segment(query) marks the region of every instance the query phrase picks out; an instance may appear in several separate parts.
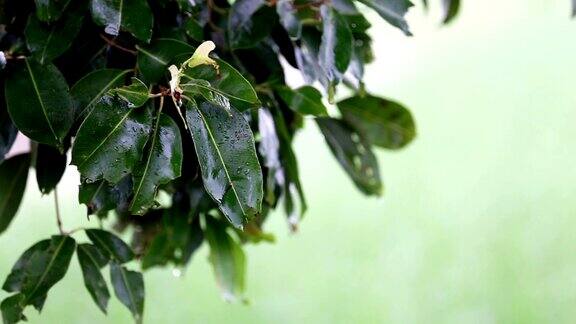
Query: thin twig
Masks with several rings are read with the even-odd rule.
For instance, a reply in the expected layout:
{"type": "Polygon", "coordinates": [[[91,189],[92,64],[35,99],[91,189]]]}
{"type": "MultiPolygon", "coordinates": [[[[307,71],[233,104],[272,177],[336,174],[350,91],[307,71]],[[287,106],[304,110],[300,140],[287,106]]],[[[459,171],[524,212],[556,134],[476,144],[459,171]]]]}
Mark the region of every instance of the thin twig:
{"type": "Polygon", "coordinates": [[[64,230],[63,229],[63,225],[61,216],[60,211],[59,205],[57,188],[54,188],[54,199],[55,207],[57,222],[58,227],[60,234],[64,235],[66,234],[64,230]]]}
{"type": "Polygon", "coordinates": [[[131,54],[133,55],[137,55],[139,53],[135,50],[129,49],[118,44],[113,40],[108,38],[105,36],[101,34],[100,33],[100,37],[109,45],[131,54]]]}

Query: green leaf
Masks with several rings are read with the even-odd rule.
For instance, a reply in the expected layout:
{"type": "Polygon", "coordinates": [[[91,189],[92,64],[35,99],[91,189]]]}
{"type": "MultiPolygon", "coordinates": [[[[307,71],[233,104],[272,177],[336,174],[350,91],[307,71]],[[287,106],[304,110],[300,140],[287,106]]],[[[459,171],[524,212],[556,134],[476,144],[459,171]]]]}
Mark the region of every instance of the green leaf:
{"type": "Polygon", "coordinates": [[[204,40],[204,32],[203,28],[197,20],[191,17],[189,18],[188,18],[184,24],[185,31],[188,36],[196,41],[201,42],[204,40]]]}
{"type": "MultiPolygon", "coordinates": [[[[16,138],[18,131],[9,116],[4,100],[0,100],[0,165],[4,160],[5,156],[10,150],[16,138]]],[[[4,91],[0,88],[0,92],[4,91]]]]}
{"type": "Polygon", "coordinates": [[[168,66],[174,61],[176,57],[185,54],[191,54],[195,51],[193,47],[181,41],[173,39],[157,39],[152,41],[149,45],[141,46],[137,46],[138,51],[137,62],[138,67],[147,82],[156,83],[168,72],[168,66]]]}
{"type": "Polygon", "coordinates": [[[100,98],[108,92],[108,90],[124,85],[126,75],[131,72],[130,70],[108,69],[101,69],[92,72],[86,75],[81,79],[71,88],[70,93],[74,101],[75,115],[77,119],[82,118],[89,114],[100,98]]]}
{"type": "Polygon", "coordinates": [[[68,49],[79,32],[81,28],[83,20],[83,16],[78,14],[69,14],[61,21],[50,25],[46,25],[41,22],[34,16],[30,16],[26,26],[25,33],[27,45],[33,57],[43,64],[51,61],[61,55],[68,49]]]}
{"type": "Polygon", "coordinates": [[[12,269],[3,286],[4,290],[10,292],[20,292],[25,296],[24,305],[35,304],[38,308],[38,299],[40,299],[40,305],[43,304],[43,300],[51,287],[63,278],[67,271],[68,267],[76,246],[74,239],[68,236],[58,235],[53,235],[50,240],[44,240],[37,243],[27,250],[23,254],[12,269]]]}
{"type": "Polygon", "coordinates": [[[35,162],[36,177],[39,188],[42,194],[49,194],[57,185],[61,179],[67,166],[67,155],[61,153],[56,149],[50,146],[42,144],[39,144],[37,150],[37,154],[35,162]]]}
{"type": "Polygon", "coordinates": [[[25,321],[26,319],[23,314],[24,307],[23,305],[25,297],[24,295],[19,293],[4,299],[0,305],[0,307],[2,314],[2,319],[4,324],[10,324],[17,323],[21,321],[25,321]]]}
{"type": "Polygon", "coordinates": [[[238,0],[233,3],[229,16],[228,30],[230,45],[234,49],[252,47],[269,35],[276,24],[277,17],[272,8],[263,0],[238,0]]]}
{"type": "Polygon", "coordinates": [[[39,20],[46,22],[50,22],[58,20],[67,7],[73,0],[35,0],[36,8],[36,14],[39,20]]]}
{"type": "Polygon", "coordinates": [[[145,291],[143,277],[141,273],[129,270],[113,261],[110,266],[110,275],[112,284],[117,297],[132,313],[137,323],[141,323],[143,314],[145,291]]]}
{"type": "Polygon", "coordinates": [[[18,67],[6,80],[5,87],[6,101],[11,118],[19,130],[25,135],[35,141],[62,149],[64,139],[72,125],[74,116],[72,100],[68,92],[68,86],[63,76],[53,64],[42,65],[34,60],[25,59],[18,67]]]}
{"type": "Polygon", "coordinates": [[[124,100],[106,95],[96,105],[92,112],[87,117],[80,127],[72,151],[72,164],[77,166],[80,173],[88,182],[94,182],[103,178],[113,184],[117,183],[125,176],[132,171],[133,167],[138,163],[141,157],[150,132],[152,119],[150,109],[132,109],[131,104],[124,100]]]}
{"type": "Polygon", "coordinates": [[[107,211],[112,210],[118,207],[127,206],[132,193],[132,177],[128,175],[115,185],[111,185],[104,180],[93,183],[84,183],[80,185],[79,194],[79,202],[85,204],[88,208],[88,214],[104,215],[107,211]]]}
{"type": "Polygon", "coordinates": [[[345,19],[328,5],[321,6],[321,13],[323,21],[323,30],[319,53],[319,63],[327,79],[332,87],[340,81],[342,73],[346,72],[352,56],[352,50],[353,42],[352,33],[345,19]]]}
{"type": "Polygon", "coordinates": [[[404,17],[406,14],[409,8],[414,5],[408,0],[357,0],[364,4],[376,11],[382,18],[392,25],[400,29],[408,36],[412,35],[409,29],[408,24],[404,17]]]}
{"type": "Polygon", "coordinates": [[[150,41],[152,35],[153,21],[153,14],[148,4],[147,0],[91,0],[91,11],[93,20],[98,24],[105,27],[105,33],[115,36],[119,35],[120,31],[127,31],[138,39],[147,43],[150,41]]]}
{"type": "Polygon", "coordinates": [[[134,254],[130,247],[121,239],[117,236],[107,231],[98,229],[86,229],[85,231],[88,237],[100,251],[104,255],[110,257],[117,262],[121,264],[131,261],[134,257],[134,254]]]}
{"type": "Polygon", "coordinates": [[[192,105],[187,111],[186,118],[194,143],[200,166],[203,180],[206,190],[214,200],[229,221],[236,227],[241,228],[245,222],[251,219],[260,212],[263,193],[263,186],[262,173],[256,153],[253,135],[249,125],[239,112],[231,106],[230,112],[207,102],[203,102],[198,106],[192,105]]]}
{"type": "Polygon", "coordinates": [[[311,86],[304,86],[295,90],[293,90],[286,86],[277,87],[276,91],[280,97],[286,104],[291,109],[296,112],[306,115],[321,116],[327,116],[327,110],[322,101],[322,94],[315,88],[311,86]]]}
{"type": "Polygon", "coordinates": [[[458,13],[460,6],[460,0],[442,0],[443,8],[444,11],[442,20],[444,24],[447,24],[451,22],[455,18],[458,13]]]}
{"type": "Polygon", "coordinates": [[[368,195],[381,195],[382,187],[377,161],[371,150],[370,146],[356,133],[343,122],[339,120],[331,118],[317,118],[316,121],[325,138],[327,143],[335,157],[357,186],[362,192],[368,195]]]}
{"type": "Polygon", "coordinates": [[[101,253],[98,248],[90,244],[80,244],[77,248],[77,255],[82,271],[85,286],[91,296],[100,309],[106,314],[107,306],[110,296],[109,290],[100,270],[103,267],[108,263],[109,259],[101,253]]]}
{"type": "Polygon", "coordinates": [[[151,207],[155,204],[155,197],[159,186],[167,183],[180,176],[181,172],[183,156],[182,147],[182,141],[179,128],[175,122],[168,116],[164,114],[160,114],[156,119],[155,125],[152,132],[147,152],[143,157],[139,164],[136,165],[133,172],[134,182],[134,196],[130,208],[133,214],[142,215],[151,207]]]}
{"type": "Polygon", "coordinates": [[[300,38],[302,30],[302,24],[298,18],[296,9],[292,0],[279,0],[276,4],[276,10],[280,18],[280,22],[285,29],[293,40],[300,38]]]}
{"type": "Polygon", "coordinates": [[[243,298],[245,282],[246,260],[240,245],[227,233],[225,225],[219,222],[211,216],[206,216],[206,222],[205,235],[210,247],[210,251],[209,260],[213,267],[214,272],[223,297],[227,301],[234,301],[243,298]]]}
{"type": "Polygon", "coordinates": [[[125,100],[129,103],[131,108],[137,108],[142,106],[148,101],[149,97],[149,90],[147,86],[140,80],[136,78],[132,78],[132,83],[131,85],[118,88],[111,90],[111,94],[115,94],[125,100]]]}
{"type": "MultiPolygon", "coordinates": [[[[218,95],[225,97],[231,105],[241,111],[251,108],[259,107],[260,103],[256,92],[248,80],[245,79],[243,75],[226,62],[222,60],[215,58],[218,67],[218,71],[213,65],[199,65],[193,68],[185,68],[183,72],[182,84],[180,85],[185,93],[190,91],[193,95],[201,91],[211,91],[218,95]],[[202,82],[198,82],[198,80],[205,80],[209,82],[211,87],[202,82]]],[[[229,105],[223,103],[226,107],[228,109],[229,105]]]]}
{"type": "Polygon", "coordinates": [[[403,106],[395,102],[368,95],[366,96],[357,96],[338,102],[337,105],[347,123],[354,127],[358,132],[372,144],[383,148],[392,149],[398,149],[404,147],[414,139],[416,133],[414,121],[409,111],[403,106]]]}
{"type": "Polygon", "coordinates": [[[28,170],[30,166],[30,154],[22,154],[9,159],[0,164],[0,233],[4,232],[7,228],[16,214],[23,197],[26,185],[28,174],[28,170]]]}

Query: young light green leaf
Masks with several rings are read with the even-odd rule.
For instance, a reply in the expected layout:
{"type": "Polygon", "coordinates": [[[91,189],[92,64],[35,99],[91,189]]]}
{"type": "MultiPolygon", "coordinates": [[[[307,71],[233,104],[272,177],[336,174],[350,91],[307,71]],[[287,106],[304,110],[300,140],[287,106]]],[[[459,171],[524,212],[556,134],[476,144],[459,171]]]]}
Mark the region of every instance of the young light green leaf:
{"type": "Polygon", "coordinates": [[[35,0],[36,10],[36,14],[39,20],[46,22],[50,22],[58,20],[62,14],[68,6],[73,0],[35,0]]]}
{"type": "Polygon", "coordinates": [[[322,101],[322,94],[315,88],[311,86],[304,86],[295,90],[293,90],[286,86],[281,86],[276,89],[276,91],[280,97],[286,104],[291,109],[296,112],[306,115],[321,116],[327,116],[327,110],[322,101]]]}
{"type": "Polygon", "coordinates": [[[119,35],[120,31],[126,31],[130,33],[140,40],[147,43],[150,41],[152,35],[153,21],[153,14],[146,0],[91,0],[91,11],[93,20],[98,24],[104,26],[107,34],[115,36],[119,35]]]}
{"type": "Polygon", "coordinates": [[[92,242],[100,251],[104,255],[111,258],[117,262],[121,264],[131,261],[134,257],[134,254],[131,248],[121,239],[117,236],[107,231],[98,229],[86,229],[85,231],[88,237],[92,242]]]}
{"type": "Polygon", "coordinates": [[[77,248],[77,254],[83,276],[85,286],[91,296],[100,309],[106,314],[107,306],[110,295],[108,288],[100,269],[108,263],[109,258],[101,253],[94,245],[88,244],[79,244],[77,248]]]}
{"type": "Polygon", "coordinates": [[[367,95],[352,97],[337,103],[337,105],[347,123],[354,127],[358,132],[372,144],[383,148],[392,149],[398,149],[404,147],[414,139],[416,133],[414,121],[409,111],[403,106],[395,102],[381,98],[367,95]]]}
{"type": "Polygon", "coordinates": [[[133,109],[130,103],[122,99],[106,95],[100,99],[91,113],[80,126],[72,151],[72,164],[77,166],[80,173],[89,183],[104,179],[113,184],[117,183],[125,176],[132,171],[133,167],[139,162],[150,133],[152,119],[150,109],[133,109]]]}
{"type": "Polygon", "coordinates": [[[82,119],[91,112],[93,108],[102,96],[106,94],[109,90],[123,85],[127,74],[131,72],[130,70],[108,69],[99,69],[88,74],[81,79],[71,88],[70,93],[74,101],[75,115],[77,119],[82,119]]]}
{"type": "Polygon", "coordinates": [[[147,86],[142,81],[137,78],[133,77],[132,80],[132,84],[127,86],[110,90],[111,93],[117,95],[123,99],[128,102],[131,108],[137,108],[143,106],[149,99],[149,90],[147,86]]]}
{"type": "Polygon", "coordinates": [[[66,80],[54,65],[50,64],[43,65],[34,60],[25,59],[7,79],[5,85],[6,101],[11,118],[19,130],[25,135],[38,142],[54,146],[62,150],[64,139],[73,123],[74,110],[66,80]]]}
{"type": "Polygon", "coordinates": [[[412,35],[409,29],[408,24],[404,17],[406,14],[409,8],[414,5],[408,0],[357,0],[376,11],[382,18],[392,25],[400,29],[408,36],[412,35]]]}
{"type": "Polygon", "coordinates": [[[42,64],[49,62],[61,55],[68,49],[79,32],[81,28],[83,20],[83,16],[78,14],[69,14],[61,21],[48,25],[41,22],[34,16],[30,16],[25,31],[26,41],[28,48],[32,54],[32,56],[42,64]]]}
{"type": "Polygon", "coordinates": [[[319,127],[323,134],[330,149],[338,161],[360,190],[367,195],[381,195],[382,191],[382,185],[377,161],[368,144],[356,133],[343,122],[339,120],[331,118],[317,118],[316,120],[319,127]]]}
{"type": "Polygon", "coordinates": [[[165,74],[169,65],[174,61],[176,57],[185,54],[190,54],[194,52],[194,48],[188,44],[175,39],[154,39],[149,45],[141,46],[137,46],[138,51],[137,62],[138,67],[147,82],[154,83],[158,82],[165,74]]]}
{"type": "Polygon", "coordinates": [[[110,275],[112,284],[114,288],[115,294],[120,301],[130,310],[137,323],[141,323],[143,314],[144,306],[145,291],[143,278],[141,273],[129,270],[115,262],[112,262],[110,266],[110,275]]]}
{"type": "Polygon", "coordinates": [[[8,227],[16,214],[21,203],[26,186],[28,174],[28,170],[30,166],[30,154],[23,154],[12,157],[0,164],[0,233],[4,232],[8,227]]]}
{"type": "Polygon", "coordinates": [[[243,299],[245,280],[246,262],[244,254],[240,245],[227,233],[225,225],[219,222],[211,216],[207,216],[206,221],[205,236],[210,248],[209,260],[212,265],[216,278],[224,299],[229,302],[243,299]]]}
{"type": "Polygon", "coordinates": [[[134,182],[134,194],[130,208],[133,214],[142,215],[155,204],[155,197],[159,186],[167,183],[179,177],[181,172],[183,156],[182,147],[182,140],[180,135],[180,131],[176,123],[168,116],[164,114],[160,114],[156,119],[155,125],[153,129],[147,151],[140,162],[136,165],[133,172],[134,182]]]}
{"type": "Polygon", "coordinates": [[[198,106],[188,105],[186,120],[195,145],[205,188],[227,218],[234,226],[241,228],[245,222],[251,219],[260,212],[263,193],[263,186],[262,173],[256,153],[253,135],[249,125],[240,113],[233,106],[229,112],[208,102],[203,102],[198,106]]]}
{"type": "Polygon", "coordinates": [[[50,146],[42,144],[38,144],[37,153],[35,161],[36,177],[39,189],[44,194],[49,194],[57,185],[60,181],[64,173],[67,166],[67,155],[61,153],[56,149],[50,146]]]}

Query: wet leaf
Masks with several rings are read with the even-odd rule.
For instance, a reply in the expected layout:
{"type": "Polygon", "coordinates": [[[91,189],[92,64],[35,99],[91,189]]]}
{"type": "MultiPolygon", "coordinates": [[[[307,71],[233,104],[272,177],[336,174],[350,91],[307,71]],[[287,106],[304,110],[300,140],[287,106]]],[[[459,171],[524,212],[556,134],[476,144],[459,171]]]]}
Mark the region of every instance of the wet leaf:
{"type": "Polygon", "coordinates": [[[73,0],[35,0],[36,8],[36,14],[38,19],[44,22],[50,22],[58,20],[62,14],[68,6],[73,0]]]}
{"type": "Polygon", "coordinates": [[[115,262],[112,262],[110,266],[110,275],[112,284],[114,288],[115,294],[120,301],[130,310],[137,323],[141,323],[143,314],[145,293],[143,277],[141,273],[129,270],[115,262]]]}
{"type": "Polygon", "coordinates": [[[231,47],[236,49],[252,47],[269,35],[277,21],[277,17],[272,8],[263,0],[238,0],[233,3],[229,17],[228,30],[231,47]]]}
{"type": "MultiPolygon", "coordinates": [[[[321,42],[318,57],[320,66],[330,84],[330,88],[334,87],[341,79],[341,74],[346,71],[350,62],[352,55],[352,48],[353,44],[352,33],[345,19],[329,6],[324,5],[321,9],[323,24],[323,29],[321,42]]],[[[331,97],[333,94],[333,90],[329,90],[331,97]]]]}
{"type": "Polygon", "coordinates": [[[412,35],[409,29],[408,23],[405,19],[405,16],[409,8],[414,5],[408,0],[357,0],[364,4],[376,11],[382,18],[392,25],[400,29],[408,36],[412,35]]]}
{"type": "Polygon", "coordinates": [[[280,18],[280,22],[286,30],[292,39],[296,39],[300,38],[302,29],[302,25],[297,15],[297,11],[294,6],[294,2],[290,0],[279,0],[276,4],[276,10],[280,18]]]}
{"type": "Polygon", "coordinates": [[[104,179],[113,184],[117,183],[125,176],[132,171],[133,167],[138,163],[141,157],[150,132],[152,120],[150,110],[141,108],[135,109],[131,108],[131,104],[124,100],[106,95],[99,100],[90,115],[88,115],[78,131],[72,150],[72,164],[77,166],[79,171],[86,181],[91,182],[104,179]]]}
{"type": "Polygon", "coordinates": [[[108,263],[109,259],[98,250],[94,245],[88,244],[79,244],[77,248],[77,254],[83,276],[85,286],[91,296],[100,309],[106,314],[107,306],[110,295],[108,288],[100,269],[108,263]]]}
{"type": "Polygon", "coordinates": [[[147,82],[156,83],[168,72],[168,66],[173,63],[177,56],[190,53],[190,55],[194,52],[194,48],[186,43],[175,39],[155,39],[148,45],[137,47],[138,51],[137,61],[138,67],[147,82]]]}
{"type": "Polygon", "coordinates": [[[49,62],[61,55],[68,49],[79,32],[83,21],[83,16],[78,14],[68,14],[63,20],[53,24],[47,25],[38,20],[35,16],[30,16],[25,31],[26,41],[28,48],[32,54],[32,56],[42,64],[49,62]]]}
{"type": "Polygon", "coordinates": [[[85,231],[88,237],[92,242],[104,256],[108,257],[121,264],[131,261],[134,257],[134,254],[130,247],[121,239],[117,236],[107,231],[98,229],[86,229],[85,231]]]}
{"type": "Polygon", "coordinates": [[[317,118],[316,121],[325,138],[327,143],[335,157],[357,186],[362,192],[368,195],[381,195],[382,191],[382,186],[377,161],[369,146],[362,138],[343,122],[339,120],[331,118],[317,118]]]}
{"type": "Polygon", "coordinates": [[[54,65],[50,64],[42,65],[35,60],[25,59],[8,78],[5,83],[5,91],[8,110],[14,123],[23,134],[38,142],[54,146],[62,150],[64,139],[72,125],[74,116],[73,107],[67,83],[62,75],[54,65]]]}
{"type": "Polygon", "coordinates": [[[104,180],[93,183],[84,183],[80,185],[79,194],[79,202],[85,204],[88,208],[88,214],[104,215],[107,211],[122,207],[125,205],[127,206],[132,193],[132,177],[128,175],[115,185],[111,185],[104,180]]]}
{"type": "Polygon", "coordinates": [[[21,203],[26,186],[28,174],[28,170],[30,166],[30,154],[23,154],[12,157],[0,164],[0,233],[4,232],[7,228],[16,214],[21,203]]]}
{"type": "Polygon", "coordinates": [[[105,33],[115,36],[119,35],[120,31],[126,31],[142,41],[149,42],[152,36],[153,20],[152,12],[146,0],[91,0],[91,11],[93,20],[98,24],[105,27],[105,33]]]}
{"type": "Polygon", "coordinates": [[[148,101],[149,97],[149,90],[147,86],[140,80],[136,78],[132,78],[132,82],[130,85],[119,88],[114,89],[110,91],[113,94],[117,95],[129,103],[132,108],[137,108],[142,106],[148,101]]]}
{"type": "Polygon", "coordinates": [[[196,149],[205,188],[227,218],[234,226],[240,227],[260,212],[263,194],[262,173],[256,154],[255,146],[252,132],[249,125],[239,112],[233,107],[228,111],[207,102],[202,102],[198,107],[189,103],[186,118],[196,149]]]}
{"type": "Polygon", "coordinates": [[[42,144],[38,144],[36,159],[35,161],[36,177],[38,185],[42,194],[49,194],[57,185],[61,179],[67,166],[67,155],[61,153],[56,149],[50,146],[42,144]]]}
{"type": "Polygon", "coordinates": [[[304,115],[323,116],[327,116],[327,110],[322,101],[322,94],[315,88],[311,86],[306,86],[293,90],[286,86],[276,88],[276,91],[289,108],[304,115]]]}

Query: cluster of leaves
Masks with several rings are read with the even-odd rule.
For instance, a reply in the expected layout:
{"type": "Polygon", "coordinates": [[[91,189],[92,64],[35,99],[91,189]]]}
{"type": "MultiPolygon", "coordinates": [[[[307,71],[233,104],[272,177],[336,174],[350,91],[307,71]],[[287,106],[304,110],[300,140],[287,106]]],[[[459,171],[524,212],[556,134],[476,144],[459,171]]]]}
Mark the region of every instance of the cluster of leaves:
{"type": "MultiPolygon", "coordinates": [[[[242,244],[274,240],[262,229],[269,212],[283,205],[291,228],[295,230],[307,207],[292,142],[305,119],[315,121],[335,157],[360,191],[368,195],[381,195],[383,186],[373,148],[400,149],[415,137],[415,124],[408,110],[398,103],[366,93],[362,80],[365,65],[373,60],[368,21],[357,6],[365,6],[377,12],[386,21],[410,36],[405,14],[412,5],[408,0],[237,0],[230,3],[226,0],[0,0],[0,80],[3,96],[0,102],[0,233],[6,231],[17,212],[27,184],[28,169],[35,168],[38,187],[44,195],[54,191],[68,165],[68,155],[80,174],[79,202],[87,206],[88,214],[106,219],[114,211],[115,231],[132,236],[130,246],[114,233],[100,229],[65,232],[34,244],[20,257],[2,287],[13,294],[0,304],[4,323],[14,323],[25,318],[23,311],[29,304],[41,311],[50,288],[64,276],[75,251],[78,258],[87,290],[104,313],[111,295],[101,270],[108,265],[115,294],[140,322],[144,306],[144,284],[141,273],[126,268],[127,261],[140,260],[142,269],[169,264],[184,268],[200,245],[206,240],[216,278],[226,300],[243,299],[245,261],[242,244]],[[5,159],[18,131],[31,139],[31,152],[5,159]],[[294,89],[286,85],[283,63],[299,70],[309,85],[294,89]],[[336,92],[342,85],[351,89],[352,96],[335,103],[336,92]],[[84,231],[91,243],[76,243],[72,235],[84,231]],[[330,116],[323,93],[337,109],[330,116]],[[171,199],[163,204],[157,202],[160,191],[171,199]]],[[[445,1],[446,21],[451,21],[458,7],[458,1],[445,1]]]]}

